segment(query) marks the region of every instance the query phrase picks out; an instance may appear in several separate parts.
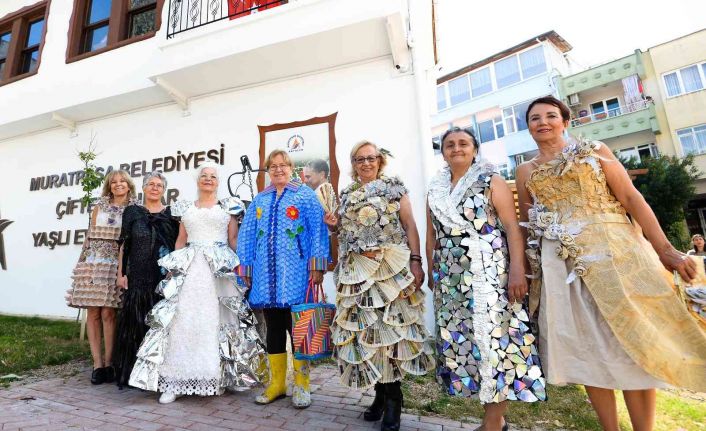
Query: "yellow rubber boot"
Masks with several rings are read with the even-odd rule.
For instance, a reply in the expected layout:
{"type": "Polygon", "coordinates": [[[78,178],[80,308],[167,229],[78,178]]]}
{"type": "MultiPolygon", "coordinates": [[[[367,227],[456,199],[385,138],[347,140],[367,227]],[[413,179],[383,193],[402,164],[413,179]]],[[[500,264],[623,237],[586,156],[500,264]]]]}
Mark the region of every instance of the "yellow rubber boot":
{"type": "Polygon", "coordinates": [[[278,399],[284,398],[286,394],[287,353],[283,353],[279,354],[268,354],[270,373],[269,381],[264,391],[261,395],[257,396],[255,402],[258,404],[268,404],[278,399]]]}
{"type": "Polygon", "coordinates": [[[310,387],[310,365],[308,360],[300,360],[294,359],[294,386],[292,396],[292,403],[295,408],[301,409],[309,407],[311,404],[310,387]]]}

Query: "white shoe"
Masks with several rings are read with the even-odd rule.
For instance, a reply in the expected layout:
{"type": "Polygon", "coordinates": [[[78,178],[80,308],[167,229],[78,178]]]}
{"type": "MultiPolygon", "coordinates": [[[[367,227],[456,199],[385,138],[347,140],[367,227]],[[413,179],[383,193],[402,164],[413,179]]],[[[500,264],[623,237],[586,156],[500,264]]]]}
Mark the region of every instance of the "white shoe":
{"type": "Polygon", "coordinates": [[[175,394],[166,392],[160,396],[159,401],[160,404],[168,404],[173,402],[179,397],[175,394]]]}

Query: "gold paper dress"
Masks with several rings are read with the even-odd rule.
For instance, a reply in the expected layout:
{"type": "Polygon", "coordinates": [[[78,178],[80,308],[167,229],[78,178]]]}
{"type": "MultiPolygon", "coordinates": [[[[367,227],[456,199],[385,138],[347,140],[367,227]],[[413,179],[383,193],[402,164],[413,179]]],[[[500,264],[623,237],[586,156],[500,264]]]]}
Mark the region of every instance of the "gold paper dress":
{"type": "Polygon", "coordinates": [[[612,389],[633,390],[671,385],[698,391],[706,391],[706,329],[687,310],[676,294],[670,278],[652,247],[630,222],[623,207],[608,187],[596,150],[602,144],[593,140],[570,143],[556,159],[536,167],[525,185],[535,202],[529,213],[527,254],[535,277],[530,304],[532,314],[539,306],[540,356],[550,384],[576,383],[612,389]]]}

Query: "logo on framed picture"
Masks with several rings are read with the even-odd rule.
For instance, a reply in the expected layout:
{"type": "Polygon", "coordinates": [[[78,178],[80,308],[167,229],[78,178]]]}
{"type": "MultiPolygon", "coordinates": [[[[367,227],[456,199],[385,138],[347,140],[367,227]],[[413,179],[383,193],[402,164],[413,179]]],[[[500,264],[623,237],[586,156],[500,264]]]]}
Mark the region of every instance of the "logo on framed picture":
{"type": "Polygon", "coordinates": [[[290,153],[294,152],[303,151],[304,149],[304,140],[302,136],[298,134],[294,134],[288,139],[287,144],[287,148],[290,153]]]}

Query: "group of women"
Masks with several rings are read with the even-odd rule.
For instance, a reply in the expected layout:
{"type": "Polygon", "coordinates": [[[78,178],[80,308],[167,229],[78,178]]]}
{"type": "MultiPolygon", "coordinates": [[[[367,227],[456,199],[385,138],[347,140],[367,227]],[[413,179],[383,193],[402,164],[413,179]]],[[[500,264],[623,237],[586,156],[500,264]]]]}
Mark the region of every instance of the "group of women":
{"type": "MultiPolygon", "coordinates": [[[[471,131],[453,127],[443,135],[441,151],[446,164],[428,184],[426,252],[430,286],[434,296],[436,335],[431,340],[424,323],[424,274],[420,240],[407,190],[399,178],[385,176],[386,153],[366,140],[351,149],[352,183],[341,192],[338,212],[325,213],[314,192],[292,177],[294,167],[286,151],[274,150],[264,162],[271,182],[246,209],[237,198],[217,199],[218,173],[214,165],[201,165],[197,177],[198,199],[164,207],[160,202],[167,180],[158,172],[144,177],[144,204],[134,203],[134,187],[124,171],[107,174],[102,200],[93,208],[88,238],[76,267],[68,303],[88,309],[88,331],[94,363],[92,383],[112,382],[160,392],[162,404],[185,394],[209,395],[266,384],[256,403],[267,404],[287,395],[287,335],[292,329],[290,307],[304,302],[307,288],[320,286],[329,260],[329,235],[335,235],[339,244],[339,261],[333,275],[337,291],[332,337],[343,385],[354,388],[375,388],[375,399],[363,414],[366,421],[381,421],[381,430],[399,430],[403,399],[400,383],[405,374],[422,375],[434,371],[448,394],[479,398],[486,412],[480,430],[506,430],[506,401],[546,401],[546,384],[583,384],[604,430],[619,430],[614,390],[622,390],[634,430],[652,430],[655,418],[655,387],[681,387],[697,391],[706,389],[706,328],[691,316],[675,294],[669,269],[688,281],[694,278],[697,264],[671,246],[651,210],[611,151],[599,142],[566,138],[570,111],[561,101],[549,96],[532,101],[526,115],[530,133],[539,148],[537,157],[517,167],[518,221],[513,193],[495,168],[478,158],[478,144],[471,131]],[[257,334],[252,309],[262,309],[266,330],[264,343],[257,334]],[[105,341],[105,355],[100,354],[101,325],[105,341]],[[115,308],[119,315],[115,341],[115,308]]],[[[310,405],[309,363],[295,358],[292,404],[300,409],[310,405]]]]}

